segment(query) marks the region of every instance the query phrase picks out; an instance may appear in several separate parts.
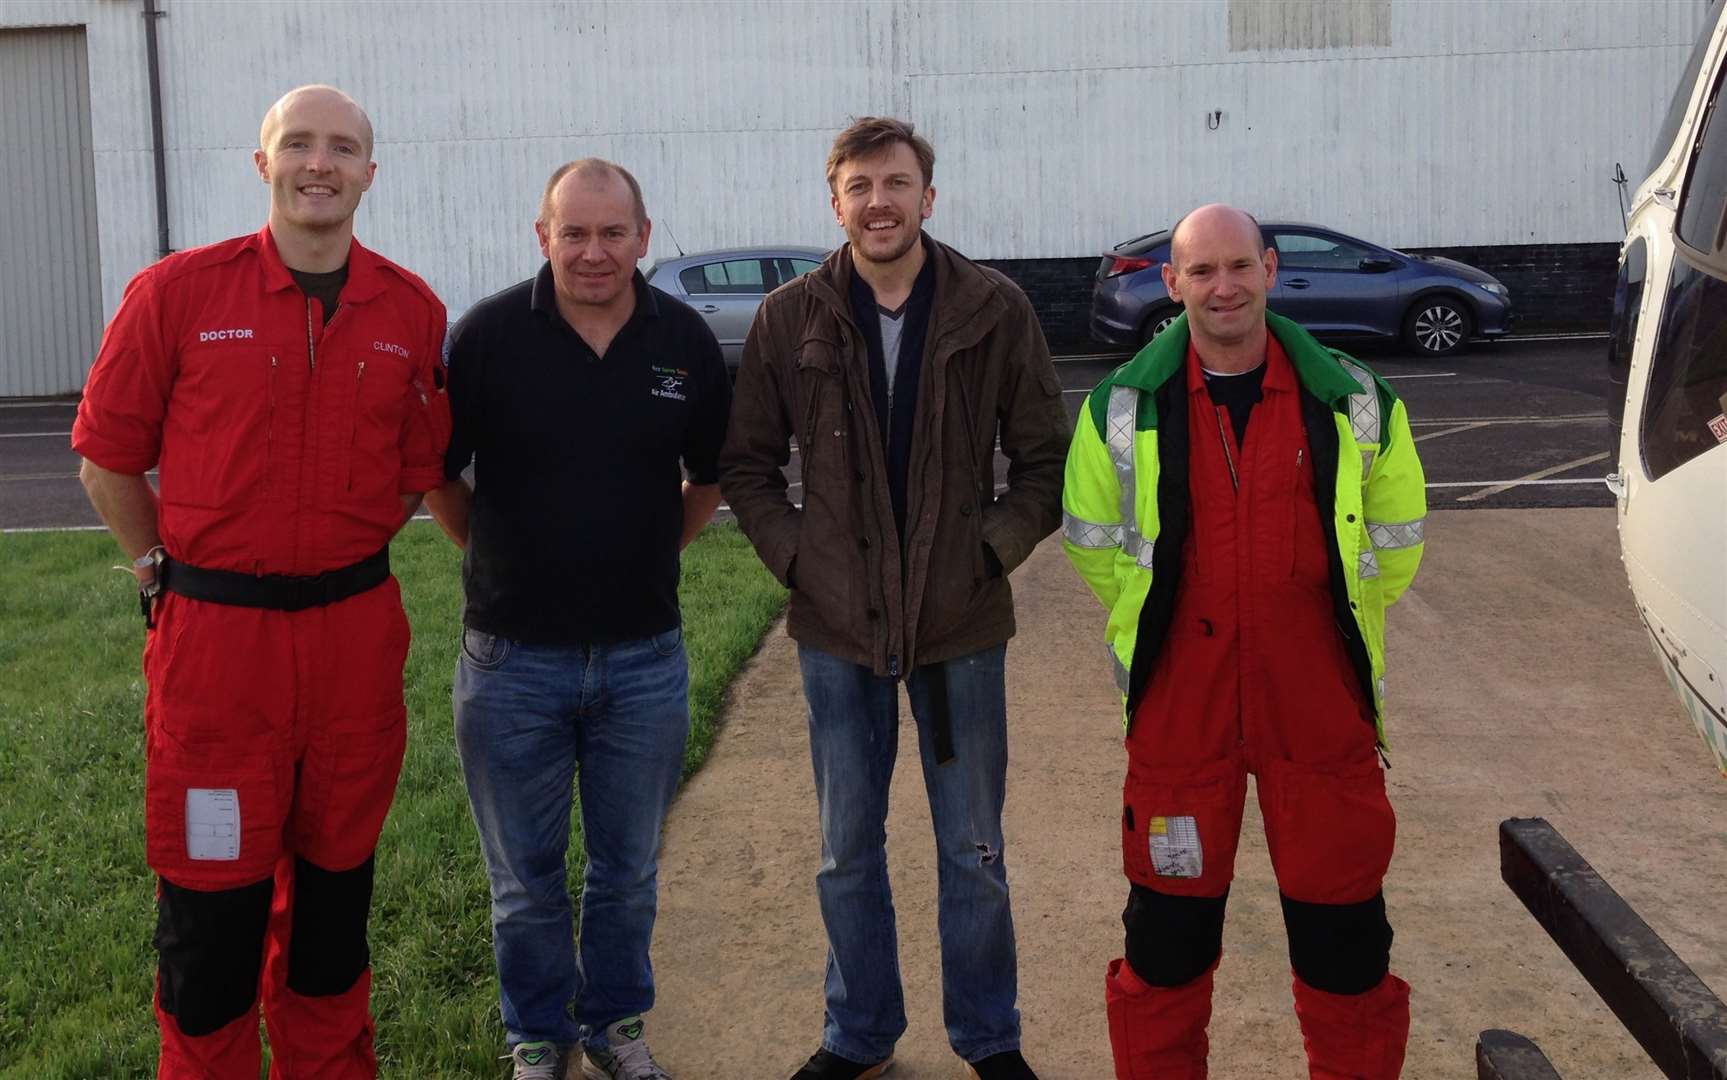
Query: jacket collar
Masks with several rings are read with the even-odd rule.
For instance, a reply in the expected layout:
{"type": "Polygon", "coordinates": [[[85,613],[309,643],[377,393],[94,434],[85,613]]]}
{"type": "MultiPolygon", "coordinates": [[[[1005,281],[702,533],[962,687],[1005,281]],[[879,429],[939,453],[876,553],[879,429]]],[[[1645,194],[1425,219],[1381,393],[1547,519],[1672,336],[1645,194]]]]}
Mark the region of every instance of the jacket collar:
{"type": "MultiPolygon", "coordinates": [[[[935,269],[935,290],[928,333],[931,341],[939,345],[952,336],[955,347],[963,347],[986,334],[1008,309],[997,284],[976,264],[948,246],[922,233],[920,238],[935,269]]],[[[837,318],[858,331],[848,298],[855,269],[848,242],[830,254],[820,267],[806,275],[811,295],[830,309],[837,318]]]]}
{"type": "MultiPolygon", "coordinates": [[[[1303,388],[1335,409],[1342,408],[1347,396],[1360,391],[1360,386],[1334,355],[1294,321],[1267,311],[1265,316],[1268,329],[1284,350],[1303,388]]],[[[1172,376],[1184,368],[1190,336],[1186,317],[1184,313],[1115,373],[1114,384],[1135,387],[1143,391],[1156,391],[1172,376]]]]}
{"type": "MultiPolygon", "coordinates": [[[[346,303],[364,302],[384,292],[387,284],[383,271],[384,260],[359,243],[358,239],[351,239],[348,260],[348,277],[341,291],[341,302],[346,303]]],[[[266,291],[271,292],[298,287],[282,259],[267,224],[249,240],[248,245],[257,251],[262,264],[266,291]]]]}

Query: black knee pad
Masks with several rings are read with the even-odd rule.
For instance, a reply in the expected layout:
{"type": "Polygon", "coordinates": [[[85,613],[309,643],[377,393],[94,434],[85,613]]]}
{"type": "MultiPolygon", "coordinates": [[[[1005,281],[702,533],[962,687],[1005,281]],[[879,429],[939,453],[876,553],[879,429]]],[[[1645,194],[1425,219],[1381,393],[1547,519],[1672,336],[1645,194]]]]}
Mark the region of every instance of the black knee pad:
{"type": "Polygon", "coordinates": [[[1376,987],[1387,976],[1393,932],[1386,915],[1383,892],[1357,904],[1331,905],[1300,902],[1281,895],[1292,969],[1298,978],[1315,989],[1337,994],[1362,994],[1376,987]]]}
{"type": "Polygon", "coordinates": [[[1222,932],[1228,894],[1218,897],[1189,897],[1164,894],[1134,883],[1122,920],[1126,930],[1125,957],[1133,970],[1148,986],[1169,987],[1181,986],[1201,976],[1216,963],[1221,953],[1222,932]]]}
{"type": "Polygon", "coordinates": [[[196,1037],[210,1034],[252,1011],[256,1003],[274,883],[272,878],[241,888],[211,892],[185,888],[159,878],[158,921],[154,942],[159,955],[159,1000],[162,1011],[174,1017],[184,1035],[196,1037]]]}
{"type": "Polygon", "coordinates": [[[357,867],[343,871],[329,871],[296,857],[287,985],[290,990],[307,997],[332,996],[349,991],[369,964],[367,926],[374,879],[375,855],[357,867]]]}

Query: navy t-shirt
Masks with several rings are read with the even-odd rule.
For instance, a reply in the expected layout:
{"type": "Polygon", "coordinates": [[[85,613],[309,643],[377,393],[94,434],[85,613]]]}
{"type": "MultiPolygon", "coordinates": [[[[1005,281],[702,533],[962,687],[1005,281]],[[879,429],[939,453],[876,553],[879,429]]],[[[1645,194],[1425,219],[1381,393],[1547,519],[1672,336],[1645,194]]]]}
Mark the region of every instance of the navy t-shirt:
{"type": "Polygon", "coordinates": [[[639,639],[671,629],[678,623],[679,542],[683,526],[681,480],[701,485],[718,483],[717,461],[729,414],[731,389],[719,344],[698,313],[635,276],[636,309],[600,358],[559,315],[549,262],[538,275],[479,302],[453,327],[449,348],[449,394],[453,424],[445,471],[453,479],[473,462],[474,494],[463,570],[466,626],[512,639],[538,644],[586,644],[639,639]]]}

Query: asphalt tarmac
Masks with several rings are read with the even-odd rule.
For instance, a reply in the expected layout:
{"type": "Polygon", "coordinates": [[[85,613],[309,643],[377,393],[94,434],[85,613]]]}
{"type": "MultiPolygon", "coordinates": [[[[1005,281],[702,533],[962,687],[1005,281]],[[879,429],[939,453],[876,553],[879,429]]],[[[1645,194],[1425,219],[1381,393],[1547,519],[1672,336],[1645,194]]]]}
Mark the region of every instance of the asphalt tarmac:
{"type": "MultiPolygon", "coordinates": [[[[1443,361],[1424,360],[1392,349],[1362,350],[1361,357],[1390,381],[1406,403],[1423,461],[1432,508],[1601,507],[1613,504],[1601,477],[1612,471],[1616,455],[1608,418],[1604,338],[1510,341],[1479,345],[1443,361]]],[[[77,479],[78,459],[68,444],[75,408],[71,403],[0,402],[0,531],[99,527],[77,479]]],[[[1126,356],[1061,357],[1057,365],[1070,415],[1076,415],[1088,391],[1126,356]]],[[[793,499],[801,499],[795,450],[788,471],[793,499]]],[[[1005,483],[1008,461],[997,454],[997,483],[1005,483]]]]}

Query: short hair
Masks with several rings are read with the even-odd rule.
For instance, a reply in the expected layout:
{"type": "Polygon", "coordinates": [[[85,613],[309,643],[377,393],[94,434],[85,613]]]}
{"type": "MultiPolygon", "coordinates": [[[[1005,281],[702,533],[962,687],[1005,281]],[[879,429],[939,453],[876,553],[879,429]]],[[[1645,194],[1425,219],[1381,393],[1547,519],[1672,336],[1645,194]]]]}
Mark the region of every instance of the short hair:
{"type": "Polygon", "coordinates": [[[857,119],[836,137],[826,163],[826,177],[832,191],[841,167],[847,160],[873,156],[888,151],[898,142],[910,146],[918,162],[925,188],[933,182],[934,150],[928,140],[916,134],[912,123],[893,118],[872,116],[857,119]]]}
{"type": "Polygon", "coordinates": [[[541,202],[537,223],[544,225],[551,220],[554,193],[560,182],[571,173],[576,173],[582,180],[595,180],[608,174],[620,177],[629,189],[638,226],[644,225],[648,219],[640,185],[636,179],[627,169],[613,162],[595,157],[589,157],[568,162],[558,167],[551,175],[545,187],[541,202]]]}

